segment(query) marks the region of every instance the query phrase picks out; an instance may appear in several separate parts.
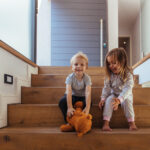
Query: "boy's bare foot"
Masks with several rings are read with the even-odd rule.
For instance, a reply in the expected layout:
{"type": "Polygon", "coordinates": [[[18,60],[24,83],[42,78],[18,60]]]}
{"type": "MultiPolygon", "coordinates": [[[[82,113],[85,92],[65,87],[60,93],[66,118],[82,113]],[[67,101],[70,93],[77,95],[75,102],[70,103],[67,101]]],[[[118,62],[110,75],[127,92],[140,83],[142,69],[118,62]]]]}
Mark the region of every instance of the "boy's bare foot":
{"type": "Polygon", "coordinates": [[[102,131],[112,131],[112,130],[109,125],[109,121],[105,120],[104,123],[103,128],[102,126],[102,131]]]}
{"type": "Polygon", "coordinates": [[[129,122],[129,130],[132,131],[138,130],[138,129],[135,124],[135,122],[129,122]]]}

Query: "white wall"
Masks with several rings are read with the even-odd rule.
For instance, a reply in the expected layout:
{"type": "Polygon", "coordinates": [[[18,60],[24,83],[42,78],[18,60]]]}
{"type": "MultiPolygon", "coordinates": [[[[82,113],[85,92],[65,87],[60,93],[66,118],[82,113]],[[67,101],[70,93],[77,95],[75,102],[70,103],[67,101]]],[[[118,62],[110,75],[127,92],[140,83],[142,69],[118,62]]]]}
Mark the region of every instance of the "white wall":
{"type": "Polygon", "coordinates": [[[119,0],[119,37],[130,37],[130,54],[128,54],[130,57],[130,64],[131,66],[136,63],[136,62],[140,60],[140,52],[141,48],[140,43],[140,24],[140,0],[136,0],[132,1],[128,0],[119,0]]]}
{"type": "MultiPolygon", "coordinates": [[[[150,59],[149,59],[142,64],[136,68],[134,70],[134,74],[138,74],[139,76],[139,83],[144,85],[145,84],[148,82],[150,82],[150,68],[149,70],[150,66],[149,68],[150,64],[150,59]]],[[[149,85],[150,87],[150,84],[149,85]]]]}
{"type": "Polygon", "coordinates": [[[51,1],[49,0],[38,0],[39,2],[38,14],[37,19],[37,64],[42,66],[46,66],[51,65],[51,10],[51,1]]]}
{"type": "Polygon", "coordinates": [[[107,0],[108,17],[108,50],[110,50],[114,48],[118,47],[118,0],[107,0]]]}
{"type": "Polygon", "coordinates": [[[140,12],[139,15],[138,15],[134,24],[131,31],[132,31],[132,65],[136,64],[138,61],[142,59],[141,44],[141,30],[140,30],[141,28],[140,23],[141,25],[140,12]]]}
{"type": "Polygon", "coordinates": [[[30,86],[31,84],[31,74],[36,74],[38,73],[38,69],[37,67],[33,67],[30,65],[21,60],[15,56],[11,54],[2,48],[0,46],[0,128],[6,126],[7,124],[7,104],[17,103],[21,103],[21,86],[30,86]],[[14,82],[13,84],[4,84],[4,74],[8,74],[13,76],[14,82]]]}
{"type": "Polygon", "coordinates": [[[119,36],[123,37],[121,36],[126,37],[132,36],[131,35],[131,28],[128,26],[122,26],[120,23],[119,26],[119,36]]]}
{"type": "Polygon", "coordinates": [[[143,2],[141,6],[141,43],[142,41],[141,46],[142,50],[145,57],[150,51],[150,0],[142,0],[143,2]]]}
{"type": "Polygon", "coordinates": [[[12,47],[21,53],[28,58],[31,59],[31,23],[30,19],[31,13],[31,1],[29,0],[0,0],[0,40],[4,41],[5,42],[12,47]]]}

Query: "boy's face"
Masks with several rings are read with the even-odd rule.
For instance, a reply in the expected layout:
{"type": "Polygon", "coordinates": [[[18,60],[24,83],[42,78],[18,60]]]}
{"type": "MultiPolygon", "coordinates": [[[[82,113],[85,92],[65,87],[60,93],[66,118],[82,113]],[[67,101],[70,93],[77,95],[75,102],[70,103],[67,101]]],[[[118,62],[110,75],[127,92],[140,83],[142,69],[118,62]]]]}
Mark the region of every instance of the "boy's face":
{"type": "Polygon", "coordinates": [[[108,56],[107,59],[109,69],[115,74],[119,74],[121,69],[121,67],[119,63],[115,60],[114,61],[114,57],[112,56],[108,56]]]}
{"type": "Polygon", "coordinates": [[[82,58],[75,58],[75,59],[72,65],[72,70],[75,74],[80,76],[81,75],[82,76],[85,71],[87,66],[86,65],[86,61],[82,58]]]}

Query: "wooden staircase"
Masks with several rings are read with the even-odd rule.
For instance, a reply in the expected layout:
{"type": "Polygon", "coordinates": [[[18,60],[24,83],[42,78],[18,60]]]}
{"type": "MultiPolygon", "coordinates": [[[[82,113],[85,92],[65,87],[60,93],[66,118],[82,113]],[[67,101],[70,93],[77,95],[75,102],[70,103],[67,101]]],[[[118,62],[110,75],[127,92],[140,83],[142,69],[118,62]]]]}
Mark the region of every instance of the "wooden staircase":
{"type": "Polygon", "coordinates": [[[150,137],[150,88],[142,88],[138,83],[138,76],[135,76],[135,87],[133,88],[135,117],[136,123],[139,129],[138,131],[128,131],[128,124],[121,109],[113,113],[111,124],[113,131],[111,132],[105,132],[101,131],[102,123],[102,111],[99,110],[98,105],[99,99],[101,92],[103,84],[104,76],[104,68],[94,67],[89,67],[87,73],[91,76],[92,80],[92,99],[93,105],[91,109],[91,113],[93,116],[93,126],[92,131],[82,137],[78,138],[75,132],[63,133],[59,131],[59,126],[64,123],[62,114],[58,107],[58,103],[60,99],[64,94],[65,90],[65,86],[64,82],[66,77],[71,71],[70,67],[39,67],[39,75],[32,75],[31,87],[22,87],[21,94],[21,104],[14,104],[8,105],[8,127],[0,129],[0,150],[101,150],[149,150],[150,145],[149,141],[150,137]]]}

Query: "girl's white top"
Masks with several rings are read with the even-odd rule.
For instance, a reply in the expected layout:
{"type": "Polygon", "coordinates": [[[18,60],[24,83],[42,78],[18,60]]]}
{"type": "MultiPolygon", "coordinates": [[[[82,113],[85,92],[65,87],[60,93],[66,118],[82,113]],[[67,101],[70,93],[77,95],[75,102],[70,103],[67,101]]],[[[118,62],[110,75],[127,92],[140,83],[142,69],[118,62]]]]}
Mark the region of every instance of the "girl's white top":
{"type": "Polygon", "coordinates": [[[105,79],[104,82],[104,87],[102,91],[101,101],[102,100],[106,100],[106,99],[109,95],[113,94],[120,99],[121,103],[122,102],[128,97],[133,96],[132,91],[132,89],[134,85],[133,75],[129,72],[127,74],[127,81],[126,79],[125,84],[122,80],[120,76],[120,75],[115,74],[111,74],[110,81],[109,79],[105,79]]]}

